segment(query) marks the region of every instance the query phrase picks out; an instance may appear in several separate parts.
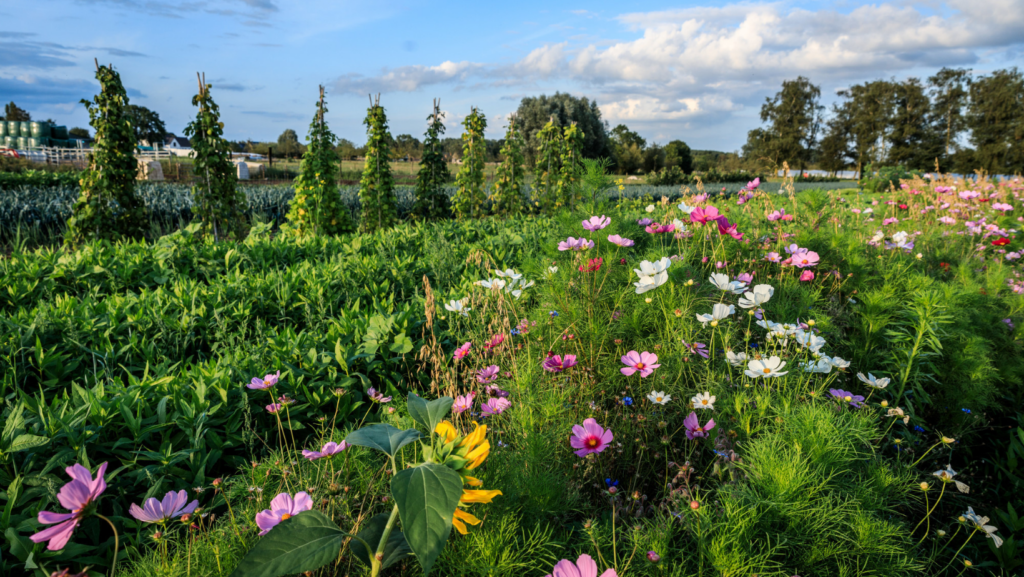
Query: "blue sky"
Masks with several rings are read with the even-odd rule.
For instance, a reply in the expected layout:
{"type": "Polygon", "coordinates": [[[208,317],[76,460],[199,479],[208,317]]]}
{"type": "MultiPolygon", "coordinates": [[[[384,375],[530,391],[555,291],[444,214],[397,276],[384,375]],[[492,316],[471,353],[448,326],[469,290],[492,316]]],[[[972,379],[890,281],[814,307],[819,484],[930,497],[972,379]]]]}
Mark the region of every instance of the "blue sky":
{"type": "Polygon", "coordinates": [[[87,126],[88,117],[78,100],[96,92],[93,58],[116,65],[134,102],[158,111],[170,131],[179,133],[194,113],[190,100],[196,89],[196,71],[204,72],[223,114],[229,139],[273,140],[287,127],[304,136],[313,113],[319,83],[327,86],[330,124],[336,134],[361,144],[368,92],[381,92],[394,134],[409,133],[421,138],[433,98],[440,97],[451,135],[462,133],[458,124],[474,105],[489,115],[488,137],[500,138],[506,120],[523,96],[563,91],[596,99],[610,125],[624,123],[654,142],[683,139],[695,149],[737,150],[759,121],[759,106],[785,80],[802,74],[821,86],[827,104],[838,88],[874,78],[928,76],[943,66],[972,68],[979,73],[1024,63],[1024,0],[965,0],[917,2],[614,2],[561,3],[536,1],[490,2],[215,0],[38,0],[0,5],[0,101],[15,101],[38,118],[51,118],[70,126],[87,126]]]}

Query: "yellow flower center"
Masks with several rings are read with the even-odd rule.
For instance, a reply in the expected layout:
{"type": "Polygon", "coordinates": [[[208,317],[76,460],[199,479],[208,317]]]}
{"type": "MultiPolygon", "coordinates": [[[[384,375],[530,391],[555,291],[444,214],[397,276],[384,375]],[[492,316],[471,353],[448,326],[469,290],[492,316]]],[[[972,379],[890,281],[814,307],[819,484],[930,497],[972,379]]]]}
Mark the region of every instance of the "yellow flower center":
{"type": "Polygon", "coordinates": [[[714,320],[710,323],[712,327],[717,327],[719,323],[718,322],[717,320],[714,320]]]}
{"type": "Polygon", "coordinates": [[[586,443],[585,443],[588,448],[595,448],[599,445],[599,441],[596,437],[592,437],[588,439],[587,439],[586,443]]]}
{"type": "Polygon", "coordinates": [[[661,402],[663,397],[659,396],[656,397],[656,402],[661,402]]]}
{"type": "Polygon", "coordinates": [[[706,399],[702,399],[701,402],[702,405],[706,405],[708,404],[708,400],[706,399]]]}
{"type": "Polygon", "coordinates": [[[771,372],[771,369],[766,367],[763,369],[763,373],[768,374],[771,372]]]}
{"type": "Polygon", "coordinates": [[[852,397],[848,395],[844,397],[844,400],[848,402],[852,401],[852,397]]]}
{"type": "Polygon", "coordinates": [[[636,369],[641,370],[646,366],[642,363],[637,363],[635,366],[636,369]]]}
{"type": "Polygon", "coordinates": [[[292,517],[292,515],[286,513],[282,515],[281,519],[282,521],[288,519],[292,517]]]}

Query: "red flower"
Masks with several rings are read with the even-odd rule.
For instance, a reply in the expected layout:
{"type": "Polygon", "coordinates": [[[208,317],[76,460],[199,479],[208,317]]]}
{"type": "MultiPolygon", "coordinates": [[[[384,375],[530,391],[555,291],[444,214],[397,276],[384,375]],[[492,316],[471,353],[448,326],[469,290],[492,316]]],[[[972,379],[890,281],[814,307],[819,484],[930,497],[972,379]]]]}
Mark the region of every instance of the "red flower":
{"type": "Polygon", "coordinates": [[[582,264],[578,269],[582,272],[594,272],[598,271],[601,267],[603,263],[603,258],[595,258],[593,259],[589,259],[588,264],[585,268],[582,264]]]}
{"type": "Polygon", "coordinates": [[[1000,238],[995,240],[990,243],[994,246],[1004,246],[1010,243],[1010,239],[1006,237],[1002,237],[1000,238]]]}
{"type": "Polygon", "coordinates": [[[978,201],[981,202],[987,202],[991,199],[987,198],[984,198],[978,198],[978,201]]]}
{"type": "Polygon", "coordinates": [[[906,204],[901,204],[900,203],[899,208],[903,210],[907,210],[908,209],[908,205],[906,204]]]}

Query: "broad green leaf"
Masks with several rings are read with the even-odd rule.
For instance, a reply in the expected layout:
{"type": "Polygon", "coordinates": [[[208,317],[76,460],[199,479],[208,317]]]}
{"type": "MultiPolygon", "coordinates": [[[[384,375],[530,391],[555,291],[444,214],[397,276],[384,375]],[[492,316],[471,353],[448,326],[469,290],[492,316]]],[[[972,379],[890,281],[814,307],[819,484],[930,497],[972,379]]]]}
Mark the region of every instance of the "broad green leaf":
{"type": "Polygon", "coordinates": [[[448,414],[453,404],[453,399],[447,396],[428,402],[414,393],[410,393],[408,399],[408,409],[411,417],[418,423],[427,429],[428,435],[433,432],[436,427],[448,414]]]}
{"type": "Polygon", "coordinates": [[[431,567],[443,549],[452,529],[452,519],[462,493],[462,480],[456,472],[445,466],[433,463],[427,463],[416,467],[404,470],[395,475],[391,484],[392,495],[398,506],[405,538],[414,552],[425,574],[429,574],[431,567]]]}
{"type": "Polygon", "coordinates": [[[345,439],[349,444],[378,449],[393,457],[403,446],[416,440],[421,436],[419,432],[413,429],[401,430],[387,424],[373,424],[359,429],[349,434],[345,439]]]}
{"type": "MultiPolygon", "coordinates": [[[[413,556],[413,552],[406,540],[404,534],[393,527],[386,545],[382,562],[384,569],[407,557],[413,556]]],[[[377,548],[389,518],[389,514],[382,513],[375,516],[366,522],[362,530],[358,532],[357,536],[365,541],[372,547],[377,548]]],[[[367,567],[372,567],[371,558],[376,551],[367,551],[366,547],[359,540],[351,540],[349,547],[359,560],[363,562],[367,567]]]]}
{"type": "Polygon", "coordinates": [[[330,518],[318,511],[312,510],[303,512],[282,522],[274,528],[251,549],[231,574],[231,577],[277,577],[316,570],[336,559],[339,554],[345,535],[330,518]]]}
{"type": "Polygon", "coordinates": [[[9,452],[15,452],[39,447],[49,443],[49,439],[45,437],[28,434],[23,434],[16,437],[12,442],[9,449],[9,452]]]}

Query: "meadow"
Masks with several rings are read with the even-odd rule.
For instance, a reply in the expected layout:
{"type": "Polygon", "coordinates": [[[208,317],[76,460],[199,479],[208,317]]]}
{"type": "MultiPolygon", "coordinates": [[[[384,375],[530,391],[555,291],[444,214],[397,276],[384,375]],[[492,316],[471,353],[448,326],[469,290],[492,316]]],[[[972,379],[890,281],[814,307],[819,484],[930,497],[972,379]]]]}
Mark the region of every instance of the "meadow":
{"type": "Polygon", "coordinates": [[[0,437],[1,571],[5,574],[175,575],[414,575],[477,576],[548,575],[691,576],[1016,575],[1021,571],[1024,366],[1020,324],[1024,322],[1021,181],[936,177],[910,179],[887,191],[777,187],[638,188],[546,215],[404,223],[375,233],[296,237],[277,233],[288,187],[266,187],[250,236],[240,243],[214,242],[182,213],[187,195],[173,185],[141,185],[148,206],[165,197],[166,235],[152,241],[89,242],[70,251],[53,247],[70,193],[13,190],[0,217],[47,230],[13,234],[0,265],[0,372],[4,428],[0,437]]]}

